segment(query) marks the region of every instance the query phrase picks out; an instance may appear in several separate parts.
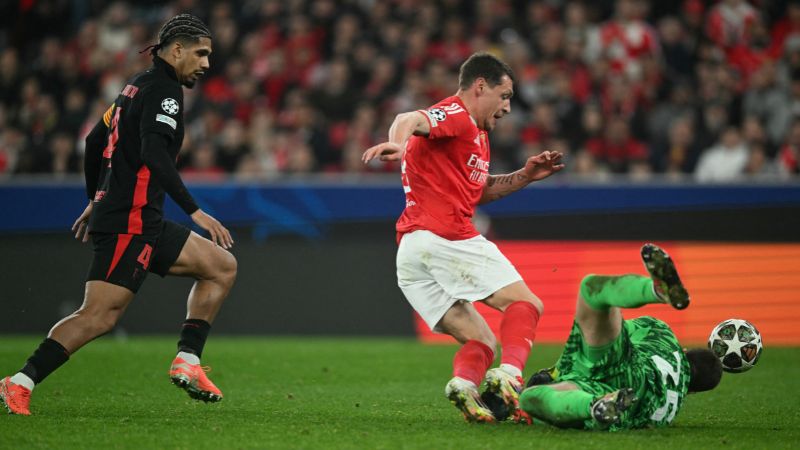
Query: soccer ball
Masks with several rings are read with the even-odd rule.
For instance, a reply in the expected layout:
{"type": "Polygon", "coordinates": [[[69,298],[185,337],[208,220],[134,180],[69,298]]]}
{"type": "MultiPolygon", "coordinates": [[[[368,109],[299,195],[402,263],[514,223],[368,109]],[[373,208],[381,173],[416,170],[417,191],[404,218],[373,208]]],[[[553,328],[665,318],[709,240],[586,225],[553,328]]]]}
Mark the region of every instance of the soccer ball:
{"type": "Polygon", "coordinates": [[[711,333],[708,343],[709,348],[721,361],[723,370],[733,373],[740,373],[749,370],[757,363],[762,351],[762,338],[755,326],[743,319],[728,319],[718,324],[711,333]]]}

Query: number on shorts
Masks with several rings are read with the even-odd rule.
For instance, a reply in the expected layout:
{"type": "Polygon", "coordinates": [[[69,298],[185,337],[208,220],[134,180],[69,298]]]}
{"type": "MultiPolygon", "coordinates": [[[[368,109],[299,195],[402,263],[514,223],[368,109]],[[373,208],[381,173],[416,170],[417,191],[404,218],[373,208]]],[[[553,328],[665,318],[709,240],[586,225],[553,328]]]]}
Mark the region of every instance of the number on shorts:
{"type": "Polygon", "coordinates": [[[149,262],[152,252],[152,248],[149,244],[145,244],[144,248],[136,260],[141,263],[145,270],[149,267],[149,262]]]}

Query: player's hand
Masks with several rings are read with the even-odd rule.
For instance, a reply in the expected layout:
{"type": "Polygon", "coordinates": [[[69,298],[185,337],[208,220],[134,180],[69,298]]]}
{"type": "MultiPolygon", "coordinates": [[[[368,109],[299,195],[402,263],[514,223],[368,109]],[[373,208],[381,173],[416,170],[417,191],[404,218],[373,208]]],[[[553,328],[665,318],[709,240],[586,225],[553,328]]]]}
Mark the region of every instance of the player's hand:
{"type": "Polygon", "coordinates": [[[215,244],[227,249],[231,248],[234,242],[229,231],[217,220],[199,209],[190,216],[195,223],[209,233],[211,239],[215,244]]]}
{"type": "Polygon", "coordinates": [[[528,158],[523,169],[523,173],[528,177],[530,181],[536,181],[541,180],[563,169],[565,166],[562,161],[563,155],[561,152],[553,151],[545,151],[537,155],[528,158]]]}
{"type": "Polygon", "coordinates": [[[379,156],[381,161],[397,161],[402,159],[404,150],[401,145],[393,142],[385,142],[374,146],[365,151],[362,156],[362,160],[365,164],[379,156]]]}
{"type": "Polygon", "coordinates": [[[85,243],[88,241],[88,221],[91,215],[93,208],[93,201],[90,200],[88,204],[82,214],[77,218],[72,227],[71,230],[76,233],[75,238],[85,243]]]}

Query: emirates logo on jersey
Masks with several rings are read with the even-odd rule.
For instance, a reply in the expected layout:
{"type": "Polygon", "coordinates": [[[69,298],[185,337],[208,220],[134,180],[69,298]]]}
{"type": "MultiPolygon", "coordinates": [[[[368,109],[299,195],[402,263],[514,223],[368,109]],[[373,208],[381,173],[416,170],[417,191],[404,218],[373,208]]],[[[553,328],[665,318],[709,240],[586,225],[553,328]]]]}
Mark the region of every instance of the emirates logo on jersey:
{"type": "Polygon", "coordinates": [[[466,164],[470,168],[472,169],[469,177],[470,181],[480,184],[485,183],[488,177],[489,165],[489,161],[484,160],[480,158],[478,154],[471,154],[466,164]]]}

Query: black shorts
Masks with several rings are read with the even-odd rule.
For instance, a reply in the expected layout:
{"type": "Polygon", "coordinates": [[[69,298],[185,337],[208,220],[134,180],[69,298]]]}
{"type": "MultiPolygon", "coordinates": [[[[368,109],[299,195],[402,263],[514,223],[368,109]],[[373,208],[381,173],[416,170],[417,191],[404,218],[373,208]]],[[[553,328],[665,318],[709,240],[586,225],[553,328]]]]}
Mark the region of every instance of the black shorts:
{"type": "Polygon", "coordinates": [[[191,231],[187,228],[170,221],[164,221],[160,233],[156,235],[141,235],[98,233],[91,234],[94,250],[94,257],[87,276],[87,281],[100,280],[124,287],[136,293],[142,284],[148,272],[152,272],[164,277],[177,259],[188,238],[191,231]]]}

